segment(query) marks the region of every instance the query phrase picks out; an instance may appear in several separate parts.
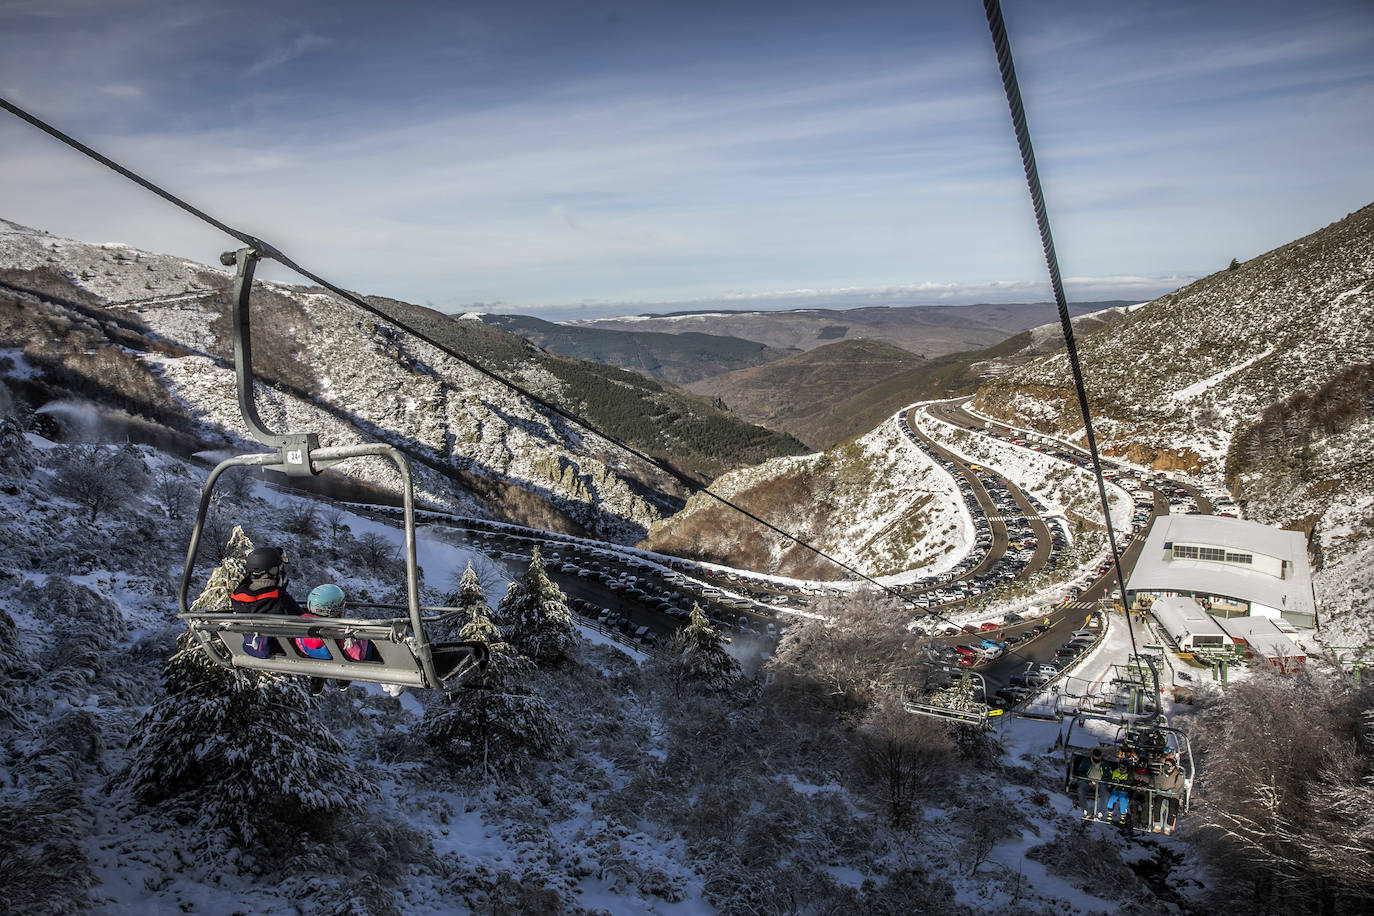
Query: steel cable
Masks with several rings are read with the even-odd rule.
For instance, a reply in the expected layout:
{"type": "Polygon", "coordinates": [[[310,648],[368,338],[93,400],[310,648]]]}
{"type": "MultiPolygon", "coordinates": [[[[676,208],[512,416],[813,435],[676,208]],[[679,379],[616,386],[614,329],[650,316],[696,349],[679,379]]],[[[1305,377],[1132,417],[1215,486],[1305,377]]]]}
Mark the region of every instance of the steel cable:
{"type": "MultiPolygon", "coordinates": [[[[1102,509],[1116,577],[1124,608],[1126,590],[1102,467],[1091,418],[1089,403],[1045,203],[1010,46],[998,0],[984,0],[985,10],[1038,227],[1063,334],[1102,509]]],[[[1128,612],[1126,616],[1133,654],[1139,654],[1128,612]]]]}

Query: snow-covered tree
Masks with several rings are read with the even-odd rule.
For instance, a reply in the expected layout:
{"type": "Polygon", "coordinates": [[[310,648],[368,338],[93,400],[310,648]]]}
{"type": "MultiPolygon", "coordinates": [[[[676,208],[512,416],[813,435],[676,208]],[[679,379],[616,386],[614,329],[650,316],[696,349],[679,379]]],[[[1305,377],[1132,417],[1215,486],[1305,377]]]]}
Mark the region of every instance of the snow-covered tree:
{"type": "Polygon", "coordinates": [[[528,570],[518,581],[511,583],[496,612],[502,633],[513,648],[539,664],[554,663],[564,659],[576,640],[576,629],[563,592],[548,577],[539,551],[536,546],[528,570]]]}
{"type": "MultiPolygon", "coordinates": [[[[187,631],[163,672],[163,696],[136,725],[130,744],[133,751],[126,778],[136,799],[148,805],[165,805],[177,814],[206,826],[225,827],[242,840],[265,837],[277,829],[293,832],[307,825],[320,824],[356,805],[358,796],[375,793],[374,785],[358,772],[341,742],[321,726],[313,704],[294,682],[253,672],[226,669],[213,662],[187,631]]],[[[254,545],[237,527],[226,546],[227,559],[213,570],[206,587],[191,606],[197,611],[227,608],[230,588],[242,577],[245,557],[254,545]]]]}
{"type": "Polygon", "coordinates": [[[225,827],[240,840],[251,841],[294,833],[307,826],[324,826],[332,816],[356,809],[360,797],[376,793],[376,787],[357,770],[342,743],[321,725],[313,704],[298,686],[285,680],[219,667],[185,633],[163,674],[164,697],[137,723],[131,740],[132,758],[125,778],[136,799],[145,804],[162,806],[182,818],[209,827],[225,827]]]}
{"type": "Polygon", "coordinates": [[[479,615],[486,617],[490,614],[484,589],[470,559],[458,583],[455,606],[464,610],[464,621],[475,621],[479,615]]]}
{"type": "Polygon", "coordinates": [[[131,448],[108,448],[96,445],[63,446],[55,453],[53,464],[56,480],[53,490],[58,496],[71,500],[88,512],[88,521],[94,523],[103,514],[118,508],[147,488],[147,469],[137,451],[131,448]]]}
{"type": "Polygon", "coordinates": [[[421,725],[421,734],[430,743],[462,763],[479,765],[483,773],[518,771],[525,758],[547,756],[566,740],[566,730],[548,704],[528,687],[524,681],[534,673],[534,664],[503,641],[500,632],[485,612],[485,605],[472,605],[473,614],[459,634],[459,639],[485,641],[490,652],[490,661],[483,679],[474,689],[458,691],[428,709],[421,725]]]}
{"type": "Polygon", "coordinates": [[[245,573],[247,556],[255,547],[241,527],[235,526],[221,546],[217,538],[208,546],[223,558],[213,570],[206,586],[189,608],[194,612],[213,612],[230,610],[230,592],[242,579],[245,573]]]}
{"type": "Polygon", "coordinates": [[[727,640],[710,622],[698,604],[693,604],[688,625],[680,630],[669,640],[665,655],[665,664],[676,691],[684,685],[695,685],[713,691],[728,689],[741,675],[741,665],[726,651],[727,640]]]}
{"type": "Polygon", "coordinates": [[[448,616],[430,628],[431,640],[436,643],[464,640],[479,640],[485,643],[501,642],[502,638],[498,630],[490,621],[491,612],[480,578],[469,561],[457,584],[457,589],[444,595],[445,606],[456,609],[448,616]],[[460,635],[473,623],[480,618],[490,629],[490,633],[485,635],[469,636],[460,635]]]}

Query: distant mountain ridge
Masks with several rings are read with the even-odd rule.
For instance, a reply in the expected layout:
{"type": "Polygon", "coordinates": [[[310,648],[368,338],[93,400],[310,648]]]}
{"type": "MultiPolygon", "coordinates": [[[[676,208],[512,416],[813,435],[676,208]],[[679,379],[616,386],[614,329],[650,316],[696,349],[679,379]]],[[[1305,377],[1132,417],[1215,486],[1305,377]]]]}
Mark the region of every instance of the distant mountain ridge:
{"type": "MultiPolygon", "coordinates": [[[[901,407],[918,400],[971,394],[983,379],[999,374],[1040,355],[1063,347],[1058,323],[1023,331],[985,349],[924,358],[887,343],[862,338],[839,341],[754,368],[705,379],[688,387],[695,392],[719,397],[732,412],[749,421],[787,432],[820,451],[871,429],[901,407]]],[[[1077,316],[1073,322],[1079,334],[1116,322],[1127,310],[1122,306],[1077,316]]]]}
{"type": "Polygon", "coordinates": [[[784,357],[788,353],[751,340],[698,332],[670,333],[646,330],[619,330],[552,322],[524,315],[483,313],[479,315],[481,321],[518,335],[545,349],[560,355],[618,367],[682,385],[726,372],[758,365],[784,357]]]}
{"type": "MultiPolygon", "coordinates": [[[[837,341],[864,338],[879,340],[927,358],[986,348],[1012,335],[1055,320],[1058,314],[1053,303],[1008,304],[889,306],[846,309],[799,309],[782,311],[710,312],[565,321],[566,326],[639,332],[702,333],[747,339],[780,350],[807,350],[837,341]]],[[[1070,312],[1075,315],[1128,304],[1122,301],[1075,303],[1070,312]]]]}

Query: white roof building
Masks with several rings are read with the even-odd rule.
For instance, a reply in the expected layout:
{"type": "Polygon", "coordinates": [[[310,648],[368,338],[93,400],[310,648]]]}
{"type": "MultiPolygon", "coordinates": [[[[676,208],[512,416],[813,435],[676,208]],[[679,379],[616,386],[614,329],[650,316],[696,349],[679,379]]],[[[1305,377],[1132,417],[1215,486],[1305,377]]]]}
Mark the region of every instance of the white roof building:
{"type": "Polygon", "coordinates": [[[1139,594],[1191,596],[1210,603],[1216,613],[1219,606],[1255,616],[1280,617],[1298,626],[1313,627],[1317,621],[1306,540],[1301,532],[1279,529],[1240,519],[1202,515],[1157,516],[1152,525],[1126,586],[1128,603],[1139,594]]]}
{"type": "Polygon", "coordinates": [[[1151,605],[1150,612],[1180,652],[1188,653],[1202,651],[1230,651],[1234,645],[1232,637],[1190,597],[1160,597],[1151,605]]]}
{"type": "Polygon", "coordinates": [[[1306,652],[1280,631],[1273,618],[1261,617],[1239,617],[1241,618],[1220,619],[1216,621],[1234,641],[1243,642],[1255,657],[1264,659],[1272,666],[1284,672],[1297,671],[1306,662],[1306,652]]]}

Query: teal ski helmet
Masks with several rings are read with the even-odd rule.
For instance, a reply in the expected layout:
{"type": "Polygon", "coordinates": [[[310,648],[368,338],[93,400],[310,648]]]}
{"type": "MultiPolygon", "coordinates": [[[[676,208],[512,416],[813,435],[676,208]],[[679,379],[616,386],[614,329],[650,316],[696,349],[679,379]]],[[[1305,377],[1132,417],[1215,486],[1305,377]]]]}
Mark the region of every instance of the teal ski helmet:
{"type": "Polygon", "coordinates": [[[345,596],[343,592],[336,584],[323,584],[312,589],[307,598],[307,608],[309,612],[318,616],[329,617],[339,617],[345,608],[345,596]]]}

